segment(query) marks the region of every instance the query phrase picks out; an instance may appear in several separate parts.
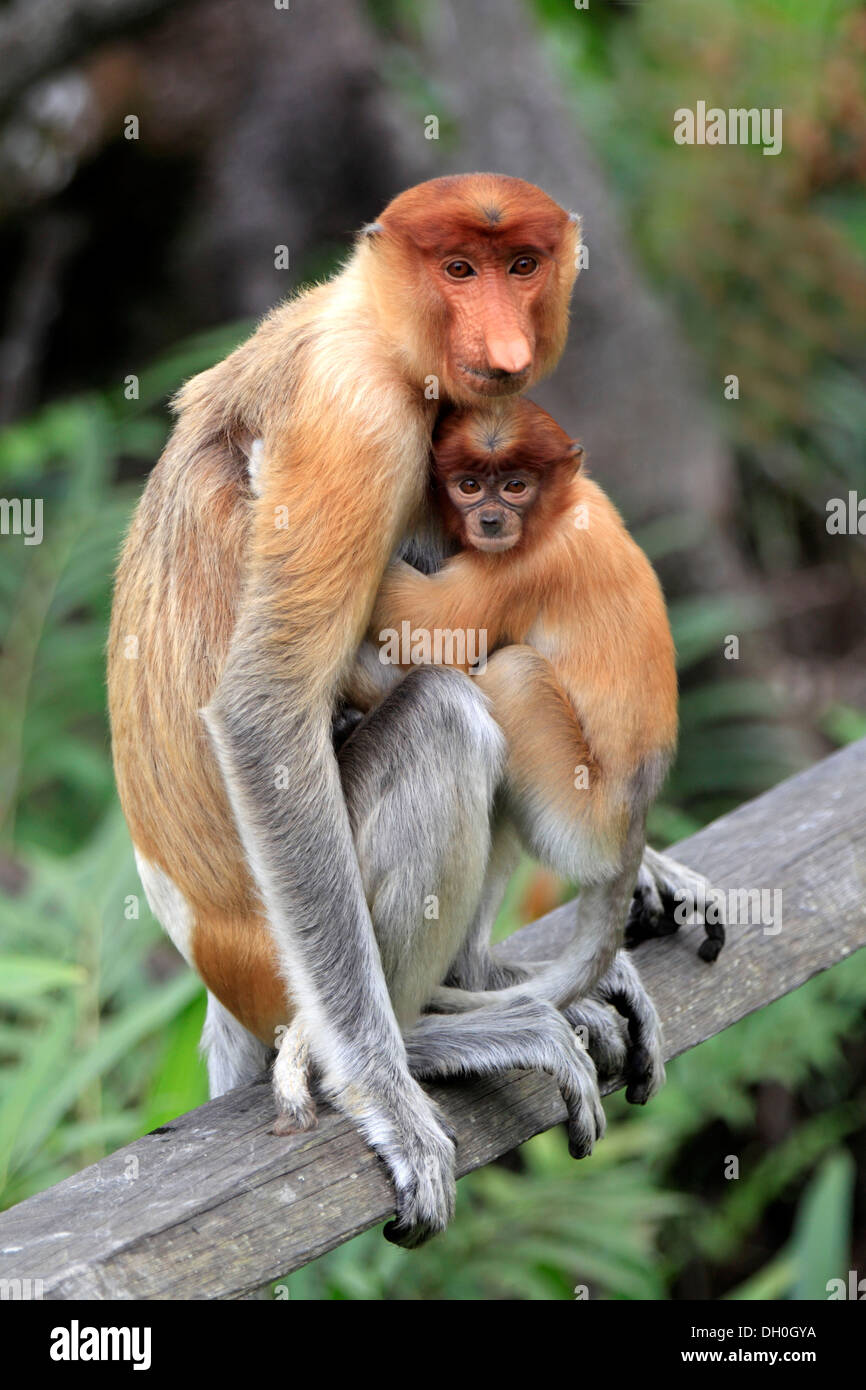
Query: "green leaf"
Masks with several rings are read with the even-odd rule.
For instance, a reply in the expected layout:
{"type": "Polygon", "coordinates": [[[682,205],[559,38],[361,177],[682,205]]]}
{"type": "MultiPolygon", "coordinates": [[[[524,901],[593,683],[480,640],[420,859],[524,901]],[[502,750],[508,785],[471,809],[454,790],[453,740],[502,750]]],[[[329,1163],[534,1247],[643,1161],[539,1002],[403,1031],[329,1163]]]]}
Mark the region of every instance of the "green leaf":
{"type": "Polygon", "coordinates": [[[80,967],[66,962],[27,956],[7,954],[0,956],[0,1000],[6,1003],[47,992],[60,987],[82,984],[86,977],[84,970],[80,967]]]}
{"type": "Polygon", "coordinates": [[[797,1265],[793,1256],[786,1251],[773,1259],[753,1276],[735,1289],[724,1295],[725,1300],[738,1301],[774,1301],[785,1297],[793,1284],[797,1269],[797,1265]]]}
{"type": "Polygon", "coordinates": [[[841,1149],[825,1158],[800,1200],[791,1245],[797,1269],[796,1279],[791,1297],[796,1300],[826,1300],[829,1280],[837,1278],[846,1279],[850,1261],[851,1220],[855,1174],[854,1160],[847,1150],[841,1149]]]}

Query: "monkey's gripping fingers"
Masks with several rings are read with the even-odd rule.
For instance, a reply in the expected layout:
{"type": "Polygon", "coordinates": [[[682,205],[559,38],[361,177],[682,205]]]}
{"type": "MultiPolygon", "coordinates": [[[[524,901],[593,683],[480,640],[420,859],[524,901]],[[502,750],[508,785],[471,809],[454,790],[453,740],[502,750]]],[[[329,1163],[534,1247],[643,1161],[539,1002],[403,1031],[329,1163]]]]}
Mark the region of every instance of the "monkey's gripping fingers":
{"type": "Polygon", "coordinates": [[[704,907],[710,898],[711,888],[707,877],[646,846],[626,927],[626,944],[630,947],[647,938],[671,934],[682,924],[703,923],[707,936],[698,949],[699,957],[709,963],[716,959],[726,941],[723,923],[705,920],[704,907]]]}
{"type": "Polygon", "coordinates": [[[662,1087],[666,1078],[663,1058],[661,1025],[655,1008],[641,981],[633,962],[622,950],[617,955],[611,968],[595,987],[594,997],[615,1007],[627,1022],[630,1045],[623,1072],[626,1082],[626,1099],[632,1104],[643,1104],[662,1087]]]}
{"type": "Polygon", "coordinates": [[[379,1127],[375,1120],[365,1131],[371,1144],[386,1164],[394,1185],[396,1198],[394,1219],[387,1223],[383,1233],[386,1239],[405,1248],[415,1248],[446,1228],[453,1216],[456,1198],[455,1153],[455,1135],[437,1109],[420,1088],[416,1086],[417,1098],[409,1113],[396,1114],[393,1126],[379,1127]]]}
{"type": "Polygon", "coordinates": [[[294,1023],[284,1033],[279,1046],[272,1073],[272,1086],[277,1112],[273,1133],[280,1136],[314,1129],[317,1124],[317,1109],[309,1088],[309,1045],[305,1034],[299,1024],[294,1023]]]}
{"type": "Polygon", "coordinates": [[[600,1080],[605,1082],[618,1080],[625,1075],[629,1048],[627,1024],[624,1018],[613,1008],[589,998],[583,998],[569,1005],[563,1011],[563,1015],[593,1059],[600,1080]]]}
{"type": "Polygon", "coordinates": [[[504,1005],[503,1020],[508,1030],[509,1048],[503,1050],[503,1065],[522,1066],[550,1073],[559,1088],[568,1112],[567,1124],[570,1155],[577,1159],[590,1155],[596,1142],[604,1136],[606,1124],[594,1061],[565,1017],[549,1002],[523,996],[504,1005]]]}
{"type": "Polygon", "coordinates": [[[558,1024],[562,1024],[565,1038],[558,1068],[553,1071],[568,1110],[569,1153],[577,1159],[587,1156],[592,1152],[595,1142],[603,1137],[606,1127],[606,1119],[601,1100],[595,1063],[577,1035],[563,1015],[554,1010],[558,1024]]]}

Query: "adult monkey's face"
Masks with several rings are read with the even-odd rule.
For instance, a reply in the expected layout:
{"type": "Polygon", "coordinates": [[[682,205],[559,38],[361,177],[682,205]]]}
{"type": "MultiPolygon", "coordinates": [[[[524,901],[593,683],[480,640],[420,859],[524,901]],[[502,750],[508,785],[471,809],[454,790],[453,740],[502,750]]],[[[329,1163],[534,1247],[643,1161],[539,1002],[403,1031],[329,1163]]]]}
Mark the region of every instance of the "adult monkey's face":
{"type": "Polygon", "coordinates": [[[394,199],[367,232],[365,251],[381,317],[405,359],[409,376],[422,386],[435,376],[440,397],[461,404],[523,391],[555,366],[564,346],[580,236],[579,221],[533,185],[518,179],[492,174],[446,176],[411,188],[394,199]]]}

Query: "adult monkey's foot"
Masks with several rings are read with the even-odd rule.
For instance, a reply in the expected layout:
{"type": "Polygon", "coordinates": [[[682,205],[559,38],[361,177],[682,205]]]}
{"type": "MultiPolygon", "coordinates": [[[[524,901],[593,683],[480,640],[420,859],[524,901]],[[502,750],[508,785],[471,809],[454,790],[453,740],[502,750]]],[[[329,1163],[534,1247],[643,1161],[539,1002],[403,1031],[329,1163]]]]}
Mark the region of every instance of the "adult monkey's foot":
{"type": "Polygon", "coordinates": [[[665,1073],[662,1046],[662,1029],[656,1009],[633,963],[625,952],[619,951],[610,969],[594,988],[593,996],[605,1004],[613,1006],[627,1023],[628,1045],[623,1074],[626,1084],[626,1100],[633,1104],[644,1104],[664,1085],[665,1073]]]}
{"type": "Polygon", "coordinates": [[[565,1017],[581,1038],[594,1060],[601,1080],[605,1082],[626,1082],[626,1099],[632,1104],[643,1104],[662,1087],[665,1079],[661,1025],[653,1003],[642,982],[636,968],[625,952],[620,951],[608,972],[596,985],[590,997],[575,1001],[564,1010],[565,1017]]]}

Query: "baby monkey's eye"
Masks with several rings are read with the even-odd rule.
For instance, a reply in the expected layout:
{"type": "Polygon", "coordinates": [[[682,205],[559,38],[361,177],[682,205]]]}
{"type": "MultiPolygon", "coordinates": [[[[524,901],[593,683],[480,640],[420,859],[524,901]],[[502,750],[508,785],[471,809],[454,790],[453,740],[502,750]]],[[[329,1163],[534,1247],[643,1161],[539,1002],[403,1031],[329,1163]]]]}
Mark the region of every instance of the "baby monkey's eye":
{"type": "Polygon", "coordinates": [[[445,266],[445,270],[449,277],[457,279],[469,278],[475,275],[475,271],[471,264],[467,261],[459,259],[455,259],[445,266]]]}
{"type": "Polygon", "coordinates": [[[526,255],[517,258],[510,268],[510,273],[520,276],[530,276],[538,267],[538,260],[534,257],[526,255]]]}
{"type": "Polygon", "coordinates": [[[503,491],[515,496],[521,495],[525,493],[527,489],[527,484],[523,481],[518,479],[509,480],[503,487],[503,491]]]}
{"type": "Polygon", "coordinates": [[[479,482],[473,478],[468,478],[461,480],[458,486],[461,493],[467,496],[474,496],[481,490],[479,482]]]}

